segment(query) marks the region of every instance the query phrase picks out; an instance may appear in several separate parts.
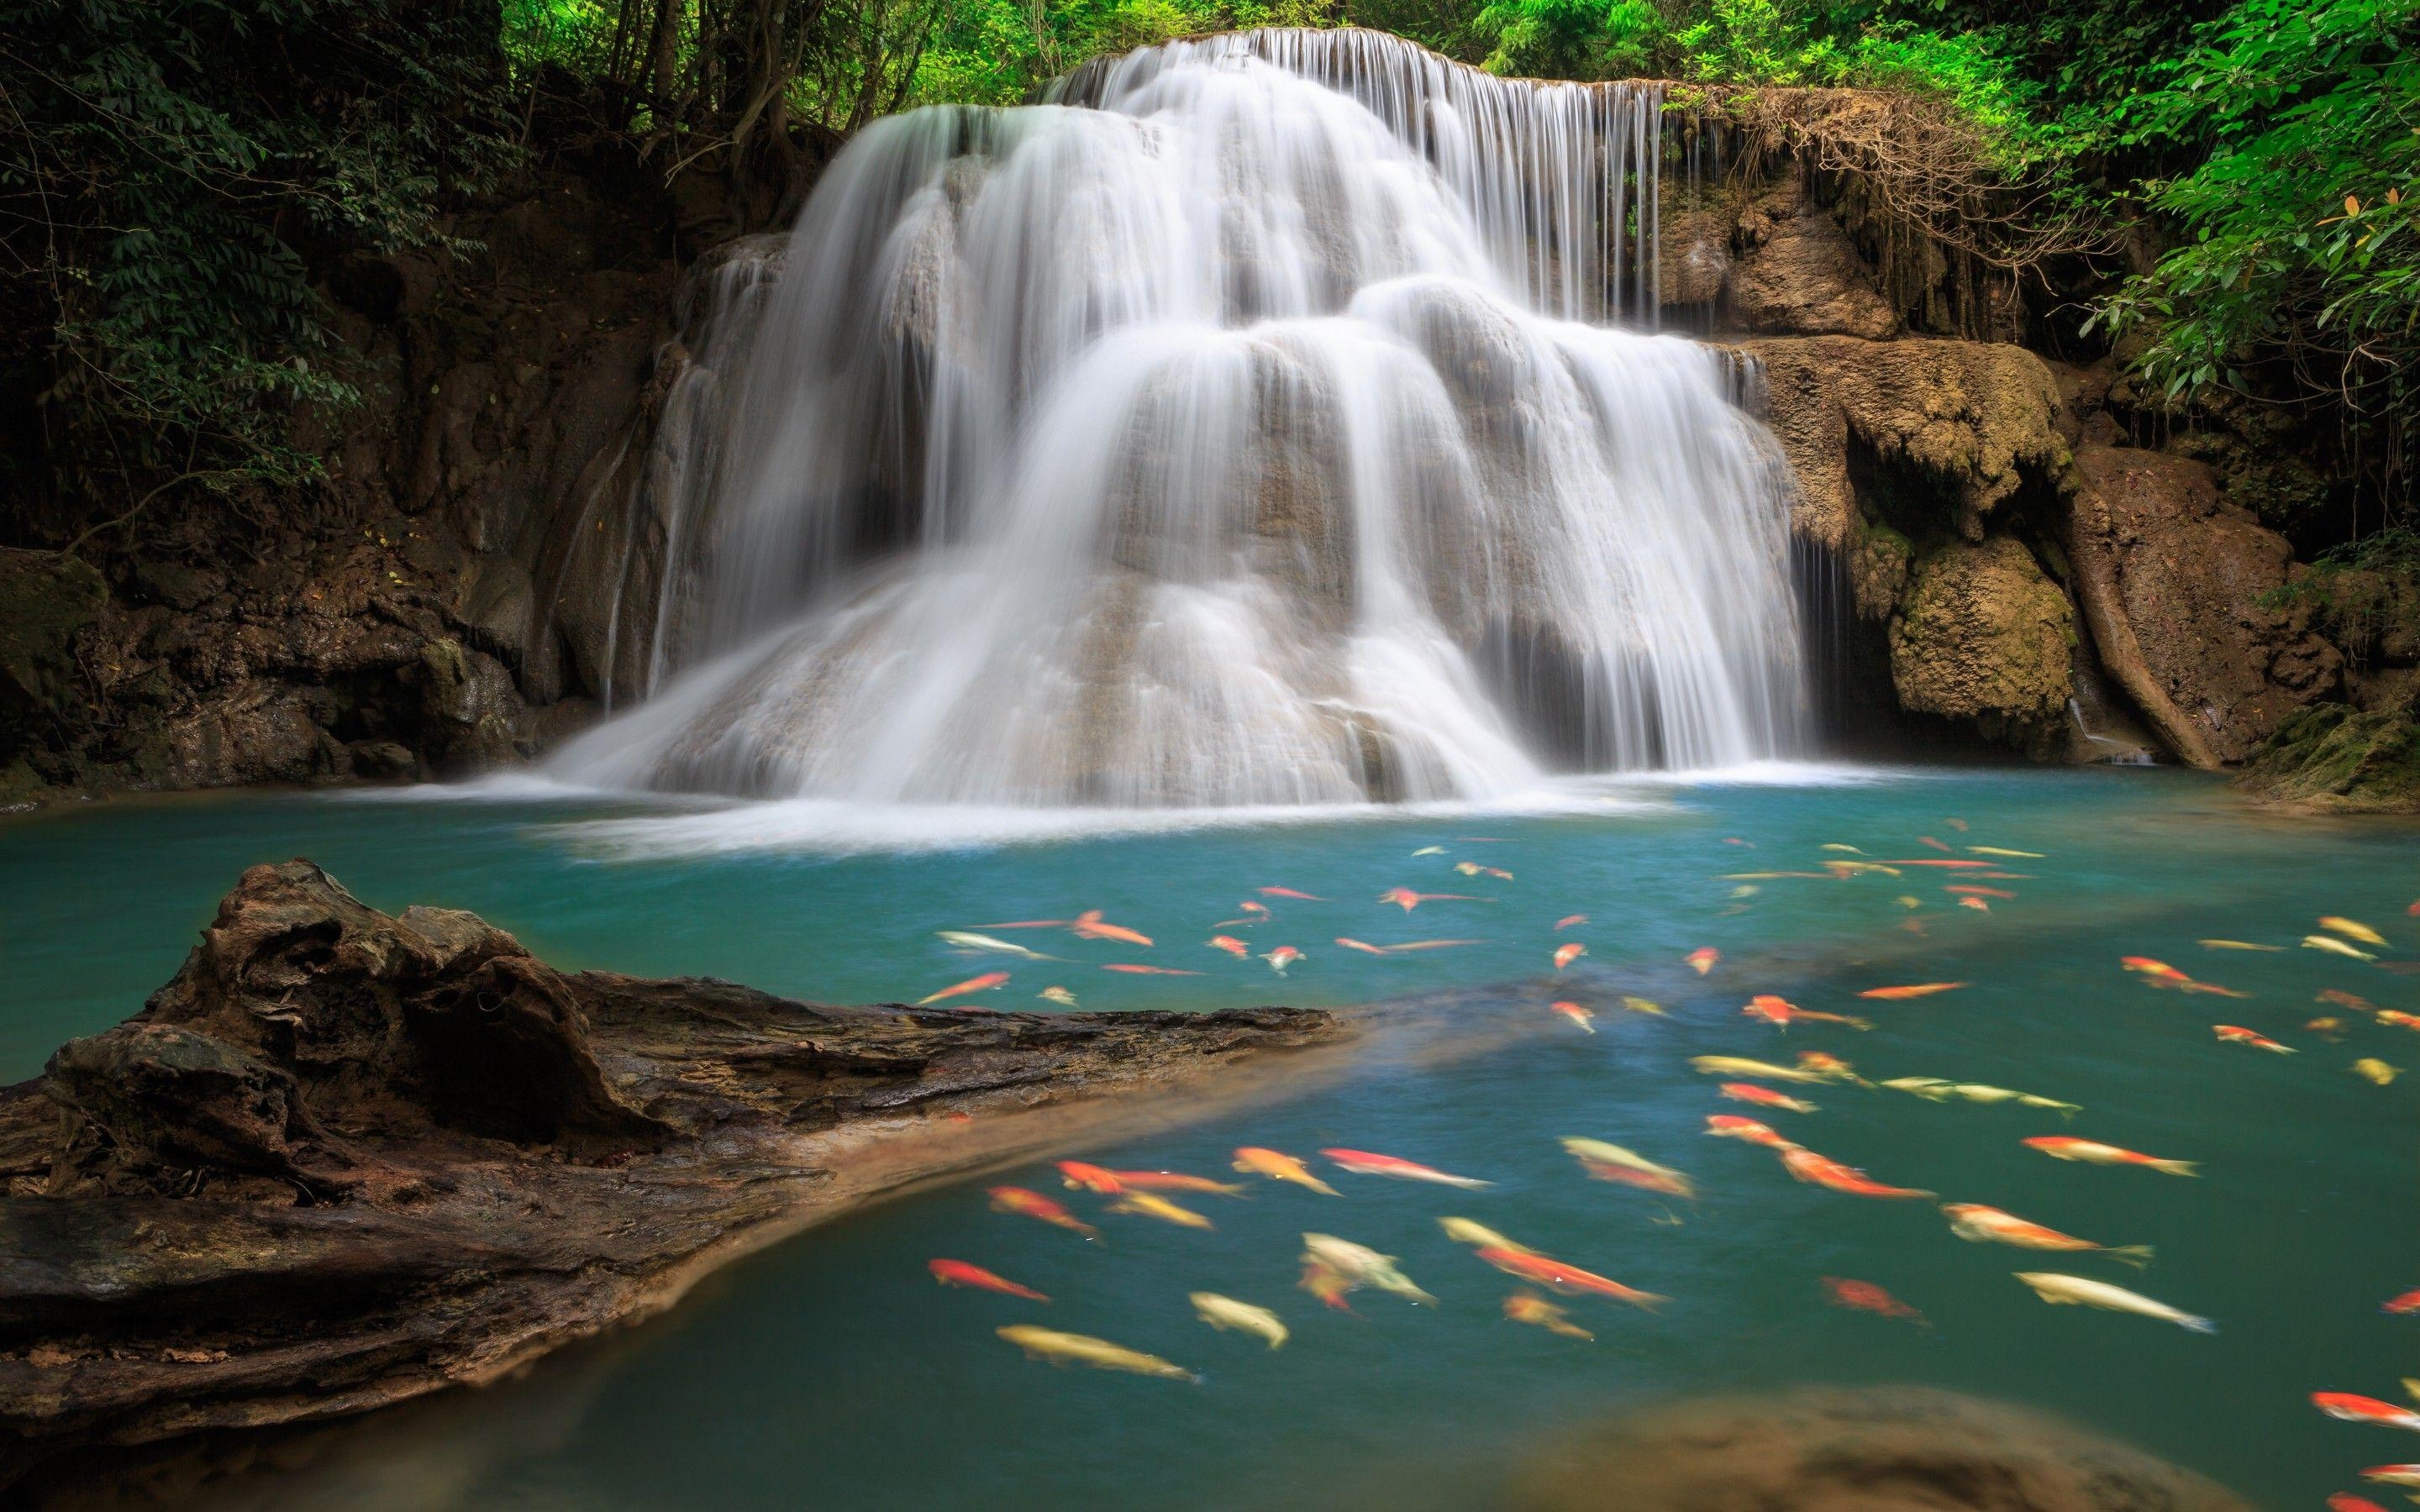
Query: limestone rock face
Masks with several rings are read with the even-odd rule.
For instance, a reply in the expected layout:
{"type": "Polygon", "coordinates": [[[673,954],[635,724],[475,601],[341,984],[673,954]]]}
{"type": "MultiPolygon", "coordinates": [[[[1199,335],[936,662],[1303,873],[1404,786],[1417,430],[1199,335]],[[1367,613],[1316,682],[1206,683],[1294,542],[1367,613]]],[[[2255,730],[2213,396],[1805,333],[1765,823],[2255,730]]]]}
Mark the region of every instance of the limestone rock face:
{"type": "Polygon", "coordinates": [[[2046,754],[2049,734],[2060,727],[2072,688],[2071,663],[2074,629],[2067,596],[2045,575],[2023,542],[1997,534],[1978,545],[1947,540],[1918,559],[1889,630],[1892,677],[1903,708],[1972,721],[1989,737],[2046,754]]]}
{"type": "Polygon", "coordinates": [[[2204,767],[2243,761],[2297,709],[2333,694],[2340,686],[2343,656],[2312,629],[2307,607],[2263,608],[2261,596],[2287,585],[2293,569],[2290,545],[2223,496],[2207,466],[2165,453],[2088,445],[2078,454],[2068,550],[2074,565],[2080,600],[2105,664],[2182,758],[2204,767]]]}
{"type": "Polygon", "coordinates": [[[1900,324],[1868,267],[1841,227],[1793,175],[1770,188],[1740,218],[1736,233],[1743,249],[1730,280],[1733,315],[1746,331],[1781,335],[1839,334],[1878,340],[1896,333],[1900,324]]]}
{"type": "Polygon", "coordinates": [[[1843,549],[1855,542],[1859,511],[1852,473],[1852,442],[1881,461],[1912,468],[1941,485],[1953,500],[1953,528],[1969,542],[1980,541],[1991,514],[2015,495],[2028,475],[2048,479],[2064,468],[2070,456],[2057,382],[2042,360],[2015,346],[1928,339],[1872,341],[1845,336],[1751,339],[1740,346],[1763,365],[1765,418],[1795,472],[1802,495],[1797,522],[1800,532],[1843,549]]]}
{"type": "Polygon", "coordinates": [[[2398,706],[2364,712],[2343,703],[2322,704],[2290,713],[2247,765],[2238,784],[2257,793],[2305,808],[2329,811],[2420,813],[2420,701],[2408,690],[2398,706]]]}

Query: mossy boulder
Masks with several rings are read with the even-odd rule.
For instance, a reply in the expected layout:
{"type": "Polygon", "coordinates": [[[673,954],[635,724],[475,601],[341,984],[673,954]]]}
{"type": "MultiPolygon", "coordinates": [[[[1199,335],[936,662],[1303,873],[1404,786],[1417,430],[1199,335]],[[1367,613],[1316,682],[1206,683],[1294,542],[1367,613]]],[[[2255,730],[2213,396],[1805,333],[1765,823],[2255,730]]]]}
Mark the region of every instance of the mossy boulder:
{"type": "Polygon", "coordinates": [[[27,749],[64,746],[63,733],[81,727],[86,717],[74,654],[75,636],[99,618],[108,603],[107,586],[96,569],[75,558],[56,553],[0,548],[0,764],[27,749]]]}
{"type": "Polygon", "coordinates": [[[1954,540],[1936,546],[1916,560],[1888,634],[1893,682],[1904,709],[1969,721],[1990,740],[2045,755],[2072,693],[2071,653],[2075,635],[2070,603],[2022,541],[2002,534],[1976,544],[1954,540]]]}
{"type": "Polygon", "coordinates": [[[2238,784],[2265,796],[2317,809],[2340,811],[2420,813],[2420,709],[2408,698],[2398,707],[2365,713],[2343,703],[2319,704],[2290,714],[2247,764],[2238,784]]]}

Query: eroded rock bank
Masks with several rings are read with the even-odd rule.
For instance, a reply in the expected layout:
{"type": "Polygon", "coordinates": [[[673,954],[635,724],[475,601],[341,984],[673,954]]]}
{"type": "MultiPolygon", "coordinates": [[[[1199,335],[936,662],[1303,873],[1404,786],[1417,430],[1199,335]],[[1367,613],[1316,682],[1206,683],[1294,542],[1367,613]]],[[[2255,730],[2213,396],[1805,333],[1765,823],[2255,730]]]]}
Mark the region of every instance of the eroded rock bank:
{"type": "Polygon", "coordinates": [[[715,1267],[820,1219],[908,1184],[1032,1154],[1126,1120],[1163,1121],[1186,1106],[1258,1085],[1243,1067],[1304,1072],[1348,1032],[1328,1013],[1274,1007],[1204,1013],[1039,1014],[805,1005],[725,982],[557,972],[472,914],[418,906],[393,918],[364,905],[308,861],[248,871],[176,977],[128,1023],[59,1049],[42,1078],[0,1093],[0,1489],[62,1451],[342,1416],[458,1384],[486,1382],[566,1342],[660,1311],[715,1267]]]}

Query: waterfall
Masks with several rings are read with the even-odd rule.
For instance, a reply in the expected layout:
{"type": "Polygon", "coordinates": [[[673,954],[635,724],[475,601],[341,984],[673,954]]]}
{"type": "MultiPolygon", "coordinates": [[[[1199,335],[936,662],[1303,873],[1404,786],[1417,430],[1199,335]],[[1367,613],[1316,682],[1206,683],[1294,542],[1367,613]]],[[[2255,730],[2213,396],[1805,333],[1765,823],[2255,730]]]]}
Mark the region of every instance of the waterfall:
{"type": "Polygon", "coordinates": [[[699,339],[725,363],[668,461],[691,579],[652,594],[656,623],[618,633],[648,647],[649,697],[558,753],[559,775],[603,785],[880,802],[1186,806],[1492,797],[1534,785],[1546,771],[1721,766],[1794,752],[1805,717],[1783,467],[1762,430],[1732,401],[1737,364],[1718,349],[1624,327],[1654,324],[1664,105],[1656,85],[1547,85],[1489,78],[1381,33],[1270,30],[1175,42],[1084,67],[1026,108],[923,108],[871,125],[834,161],[795,229],[777,284],[716,318],[745,323],[699,339]]]}

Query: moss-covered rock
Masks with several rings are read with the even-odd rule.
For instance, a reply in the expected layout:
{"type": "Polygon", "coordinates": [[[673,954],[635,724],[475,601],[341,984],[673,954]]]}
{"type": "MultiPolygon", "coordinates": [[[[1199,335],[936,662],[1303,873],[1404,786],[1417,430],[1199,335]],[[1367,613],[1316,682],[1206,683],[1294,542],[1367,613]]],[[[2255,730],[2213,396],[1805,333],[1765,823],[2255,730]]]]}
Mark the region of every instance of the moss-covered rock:
{"type": "Polygon", "coordinates": [[[2048,754],[2051,737],[2061,727],[2072,687],[2071,662],[2075,633],[2069,601],[2022,542],[2004,534],[1975,544],[1951,540],[1918,557],[1889,630],[1892,678],[1903,708],[1972,722],[1987,738],[2040,755],[2048,754]]]}
{"type": "Polygon", "coordinates": [[[2340,811],[2420,813],[2420,722],[2412,700],[2396,708],[2364,713],[2343,703],[2319,704],[2289,714],[2238,778],[2239,785],[2262,795],[2317,809],[2340,811]]]}

